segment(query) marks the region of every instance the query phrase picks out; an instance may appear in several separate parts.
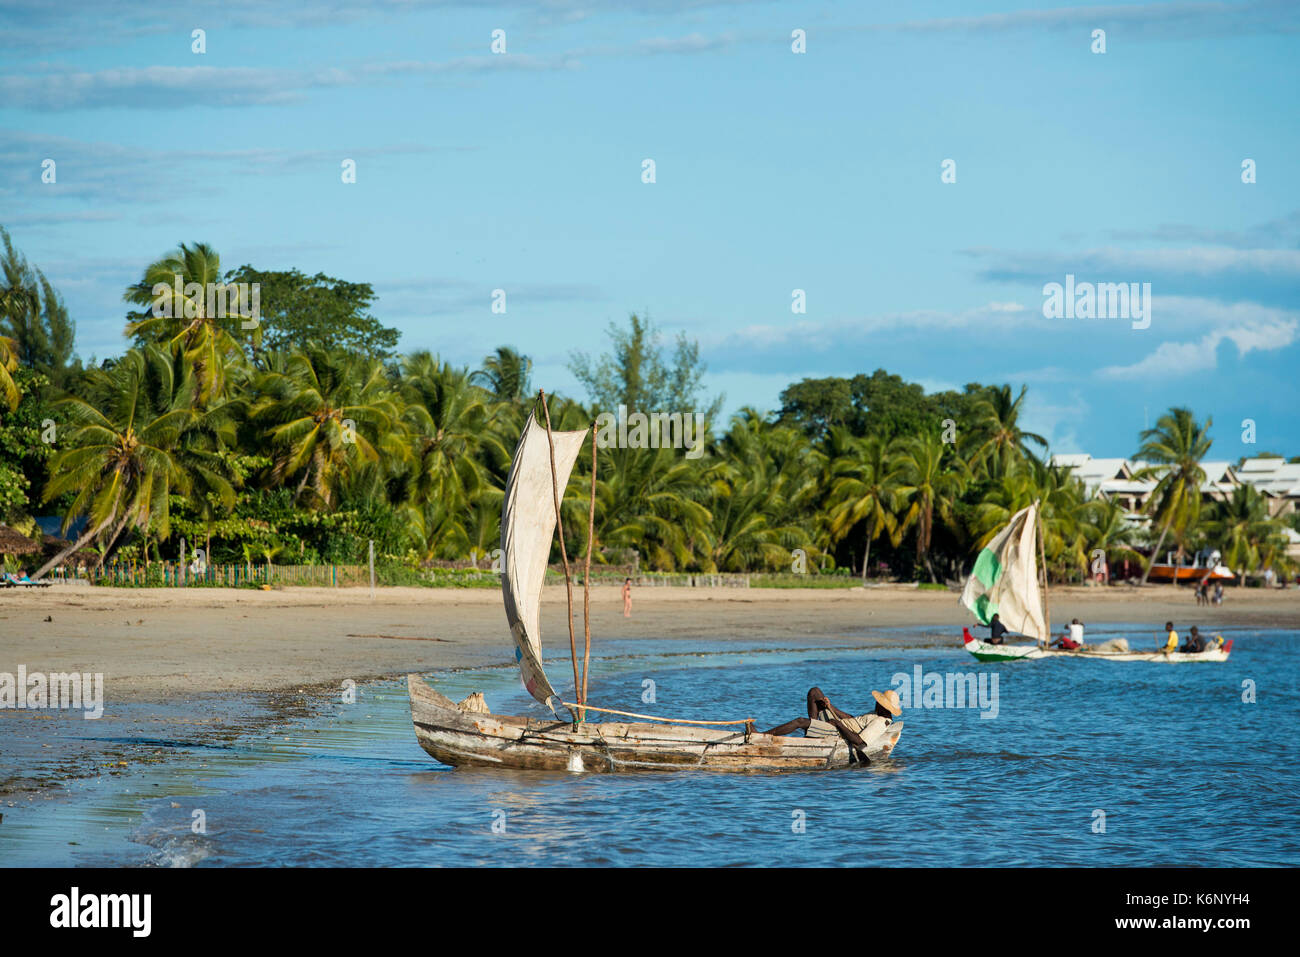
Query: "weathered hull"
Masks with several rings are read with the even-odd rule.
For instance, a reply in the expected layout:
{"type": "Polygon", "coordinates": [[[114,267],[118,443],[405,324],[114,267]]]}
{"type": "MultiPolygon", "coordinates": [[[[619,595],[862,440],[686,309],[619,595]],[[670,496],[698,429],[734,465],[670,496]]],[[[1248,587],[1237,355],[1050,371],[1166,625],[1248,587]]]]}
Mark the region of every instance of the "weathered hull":
{"type": "MultiPolygon", "coordinates": [[[[849,747],[840,739],[784,737],[755,733],[747,738],[742,730],[653,723],[584,723],[575,730],[573,724],[463,710],[415,675],[407,676],[414,729],[420,746],[439,762],[449,765],[537,770],[597,772],[696,770],[735,772],[822,770],[850,766],[849,747]]],[[[884,735],[869,744],[869,757],[884,757],[894,749],[904,724],[896,720],[884,735]]]]}
{"type": "Polygon", "coordinates": [[[1160,663],[1224,662],[1228,659],[1231,649],[1231,641],[1221,649],[1197,653],[1171,652],[1108,652],[1083,650],[1069,651],[1022,645],[993,645],[976,640],[966,642],[965,649],[979,660],[988,662],[997,661],[1032,660],[1044,658],[1056,658],[1129,662],[1134,661],[1160,663]]]}

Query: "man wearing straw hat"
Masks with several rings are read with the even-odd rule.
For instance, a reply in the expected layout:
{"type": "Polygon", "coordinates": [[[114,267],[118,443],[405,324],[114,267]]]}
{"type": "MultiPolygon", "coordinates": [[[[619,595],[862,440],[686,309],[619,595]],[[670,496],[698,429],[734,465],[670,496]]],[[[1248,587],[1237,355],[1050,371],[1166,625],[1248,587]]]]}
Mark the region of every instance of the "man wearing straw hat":
{"type": "Polygon", "coordinates": [[[818,738],[840,736],[849,744],[852,754],[862,763],[870,763],[866,753],[868,742],[879,736],[901,712],[900,698],[895,690],[870,692],[877,703],[874,711],[863,715],[854,716],[834,706],[818,687],[813,687],[807,694],[808,717],[796,718],[765,733],[776,736],[784,736],[798,729],[803,729],[805,737],[818,738]]]}

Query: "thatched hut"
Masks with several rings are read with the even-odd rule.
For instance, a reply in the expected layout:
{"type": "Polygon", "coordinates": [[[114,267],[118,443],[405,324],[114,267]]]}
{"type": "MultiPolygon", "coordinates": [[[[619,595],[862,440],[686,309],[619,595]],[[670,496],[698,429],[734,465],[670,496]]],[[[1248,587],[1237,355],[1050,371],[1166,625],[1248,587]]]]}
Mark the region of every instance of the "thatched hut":
{"type": "Polygon", "coordinates": [[[42,551],[41,544],[7,525],[0,524],[0,555],[13,557],[24,556],[38,553],[42,551]]]}

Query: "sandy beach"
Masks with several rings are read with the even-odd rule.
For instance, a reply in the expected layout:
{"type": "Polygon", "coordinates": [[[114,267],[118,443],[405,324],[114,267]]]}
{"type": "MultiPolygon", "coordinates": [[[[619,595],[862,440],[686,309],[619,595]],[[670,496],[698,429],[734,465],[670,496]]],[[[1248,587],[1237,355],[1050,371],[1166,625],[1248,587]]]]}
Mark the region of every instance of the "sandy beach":
{"type": "MultiPolygon", "coordinates": [[[[499,591],[492,589],[383,588],[371,599],[368,589],[293,588],[266,592],[236,589],[125,589],[54,587],[43,591],[0,593],[0,671],[14,672],[21,663],[30,671],[104,673],[108,701],[166,701],[204,692],[267,692],[436,669],[505,663],[511,656],[499,591]]],[[[954,593],[889,586],[846,590],[638,588],[631,619],[623,619],[618,588],[600,586],[592,590],[592,641],[641,638],[725,641],[769,640],[872,643],[874,629],[913,626],[939,640],[955,640],[969,617],[954,593]]],[[[1051,593],[1054,626],[1077,616],[1095,631],[1108,623],[1150,622],[1153,635],[1170,618],[1181,631],[1193,624],[1210,629],[1300,626],[1300,590],[1230,589],[1222,606],[1196,606],[1190,588],[1060,588],[1051,593]]],[[[564,588],[549,586],[543,601],[543,635],[548,656],[567,647],[564,588]]],[[[576,593],[576,629],[581,643],[581,591],[576,593]]]]}

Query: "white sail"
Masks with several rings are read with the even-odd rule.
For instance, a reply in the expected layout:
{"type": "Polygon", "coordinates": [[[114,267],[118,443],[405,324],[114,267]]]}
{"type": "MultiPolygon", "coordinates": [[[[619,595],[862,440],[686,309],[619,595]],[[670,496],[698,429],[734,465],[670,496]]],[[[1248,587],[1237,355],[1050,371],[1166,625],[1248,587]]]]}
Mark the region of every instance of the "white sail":
{"type": "Polygon", "coordinates": [[[995,612],[1009,630],[1041,641],[1048,640],[1037,568],[1037,507],[1035,503],[1015,514],[1004,529],[980,551],[960,599],[981,624],[988,624],[995,612]]]}
{"type": "MultiPolygon", "coordinates": [[[[555,710],[554,692],[542,666],[540,638],[540,600],[556,522],[550,452],[546,430],[531,414],[516,449],[506,484],[501,523],[501,550],[502,587],[506,613],[515,644],[523,685],[536,699],[555,710]]],[[[553,431],[556,479],[561,497],[588,430],[574,431],[553,431]]]]}

